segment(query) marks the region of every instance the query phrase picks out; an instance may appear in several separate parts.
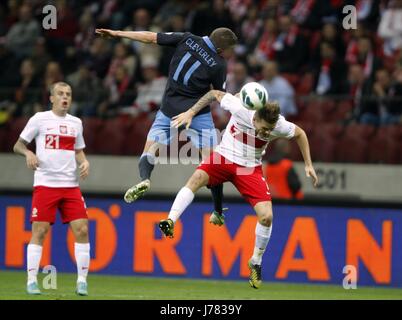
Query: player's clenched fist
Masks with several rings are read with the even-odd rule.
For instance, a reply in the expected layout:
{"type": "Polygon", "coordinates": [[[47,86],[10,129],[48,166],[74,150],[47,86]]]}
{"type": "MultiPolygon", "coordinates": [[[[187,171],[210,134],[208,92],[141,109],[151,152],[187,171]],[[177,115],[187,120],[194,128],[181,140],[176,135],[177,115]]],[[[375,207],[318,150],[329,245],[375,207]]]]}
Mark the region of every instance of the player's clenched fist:
{"type": "Polygon", "coordinates": [[[27,166],[29,169],[36,170],[38,168],[39,164],[38,158],[36,156],[33,152],[29,151],[26,154],[26,160],[27,166]]]}

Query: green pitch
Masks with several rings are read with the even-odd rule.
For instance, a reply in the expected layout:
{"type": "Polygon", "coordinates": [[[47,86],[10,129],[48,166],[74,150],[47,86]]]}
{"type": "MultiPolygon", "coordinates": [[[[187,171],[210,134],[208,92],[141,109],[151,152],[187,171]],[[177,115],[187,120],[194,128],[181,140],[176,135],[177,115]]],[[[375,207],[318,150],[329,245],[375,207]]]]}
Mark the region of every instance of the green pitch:
{"type": "Polygon", "coordinates": [[[8,299],[29,299],[42,300],[75,299],[83,300],[88,299],[141,299],[148,300],[159,299],[163,300],[188,299],[203,299],[207,300],[216,299],[237,299],[241,300],[248,299],[262,299],[266,300],[279,299],[396,299],[402,299],[402,289],[377,288],[369,287],[359,287],[355,290],[344,290],[342,286],[326,285],[310,285],[275,283],[264,283],[260,289],[252,289],[246,280],[242,281],[228,281],[175,279],[140,277],[90,275],[88,280],[89,288],[89,297],[79,297],[74,294],[76,278],[75,274],[57,274],[57,290],[42,290],[42,280],[45,275],[40,274],[39,283],[42,292],[42,296],[30,296],[25,293],[25,272],[0,271],[0,300],[8,299]]]}

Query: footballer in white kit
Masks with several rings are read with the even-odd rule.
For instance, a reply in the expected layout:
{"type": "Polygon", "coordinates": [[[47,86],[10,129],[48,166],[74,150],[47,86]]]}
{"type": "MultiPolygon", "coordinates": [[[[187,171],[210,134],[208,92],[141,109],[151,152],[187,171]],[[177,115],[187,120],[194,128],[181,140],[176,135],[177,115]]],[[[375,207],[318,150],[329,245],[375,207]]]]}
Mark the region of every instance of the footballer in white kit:
{"type": "MultiPolygon", "coordinates": [[[[184,125],[188,127],[194,115],[205,106],[214,100],[218,100],[222,108],[231,112],[231,117],[221,141],[209,158],[201,163],[187,183],[178,193],[169,213],[168,219],[160,221],[159,227],[166,236],[173,237],[174,231],[174,224],[194,198],[195,192],[203,186],[209,186],[230,181],[255,210],[258,220],[255,231],[256,236],[253,255],[247,264],[250,270],[249,284],[254,288],[259,288],[262,282],[261,271],[262,257],[268,244],[271,235],[273,218],[271,198],[268,186],[263,176],[262,167],[262,159],[263,153],[269,142],[277,138],[295,139],[304,157],[306,175],[312,178],[315,187],[318,183],[318,179],[312,164],[307,136],[302,129],[289,121],[279,114],[279,105],[275,102],[267,102],[265,106],[255,111],[246,109],[239,98],[230,94],[216,90],[211,90],[205,95],[188,111],[177,116],[174,121],[174,125],[178,127],[184,125]]],[[[209,222],[221,226],[224,222],[224,215],[219,216],[212,214],[209,222]]]]}
{"type": "MultiPolygon", "coordinates": [[[[36,152],[40,165],[35,171],[34,178],[34,187],[42,186],[54,188],[73,188],[79,186],[76,170],[77,169],[75,155],[75,150],[81,150],[85,148],[82,123],[80,119],[68,114],[63,117],[57,116],[53,111],[37,112],[28,122],[20,136],[23,140],[29,143],[34,139],[36,144],[36,152]]],[[[63,222],[69,222],[70,218],[66,218],[63,222]]],[[[50,222],[54,223],[53,217],[50,222]]],[[[38,219],[32,219],[33,222],[38,219]]]]}
{"type": "Polygon", "coordinates": [[[85,203],[79,187],[77,172],[77,161],[80,166],[80,176],[85,179],[89,173],[89,164],[83,151],[85,147],[82,123],[80,119],[66,113],[71,105],[71,88],[67,83],[59,82],[52,86],[50,100],[52,104],[52,111],[39,112],[30,118],[14,148],[14,152],[25,156],[28,168],[35,170],[34,177],[34,186],[32,202],[32,208],[30,220],[32,225],[32,237],[27,250],[27,270],[28,274],[27,289],[28,294],[40,294],[37,279],[37,275],[42,252],[43,241],[51,225],[55,222],[57,209],[59,209],[63,223],[69,223],[75,237],[75,256],[77,264],[78,277],[77,284],[77,295],[88,295],[86,279],[88,273],[90,258],[90,248],[88,234],[88,218],[85,203]],[[36,144],[36,153],[32,152],[25,147],[34,140],[36,144]]]}

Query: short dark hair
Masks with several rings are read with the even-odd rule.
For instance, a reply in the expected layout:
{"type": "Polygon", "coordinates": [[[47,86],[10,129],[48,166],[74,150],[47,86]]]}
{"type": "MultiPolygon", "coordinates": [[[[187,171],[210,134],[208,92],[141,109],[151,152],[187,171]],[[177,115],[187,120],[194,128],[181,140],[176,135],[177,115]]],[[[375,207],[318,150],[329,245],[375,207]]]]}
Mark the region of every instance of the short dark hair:
{"type": "Polygon", "coordinates": [[[275,125],[279,118],[280,110],[279,104],[276,100],[272,102],[267,102],[265,106],[265,107],[258,109],[257,112],[258,118],[263,120],[267,122],[268,124],[275,125]]]}
{"type": "Polygon", "coordinates": [[[54,91],[55,87],[59,85],[62,86],[67,86],[71,88],[71,87],[68,83],[60,81],[61,82],[57,82],[53,84],[52,84],[49,90],[50,91],[50,95],[52,96],[54,95],[54,91]]]}
{"type": "Polygon", "coordinates": [[[212,31],[212,32],[209,37],[212,42],[218,51],[219,50],[224,50],[230,47],[235,45],[237,43],[238,39],[234,32],[228,28],[225,28],[221,27],[223,28],[218,28],[212,31]]]}

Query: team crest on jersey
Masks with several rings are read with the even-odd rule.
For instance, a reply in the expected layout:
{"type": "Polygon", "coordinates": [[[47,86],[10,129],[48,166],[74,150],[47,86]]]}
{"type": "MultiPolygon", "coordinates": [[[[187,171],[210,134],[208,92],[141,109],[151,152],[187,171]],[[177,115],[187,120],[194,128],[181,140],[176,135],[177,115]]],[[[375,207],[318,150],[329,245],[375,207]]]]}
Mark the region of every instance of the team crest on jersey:
{"type": "Polygon", "coordinates": [[[67,126],[65,125],[60,125],[59,128],[61,134],[67,134],[67,126]]]}
{"type": "Polygon", "coordinates": [[[36,218],[38,213],[38,211],[36,207],[35,206],[32,210],[32,218],[36,218]]]}

